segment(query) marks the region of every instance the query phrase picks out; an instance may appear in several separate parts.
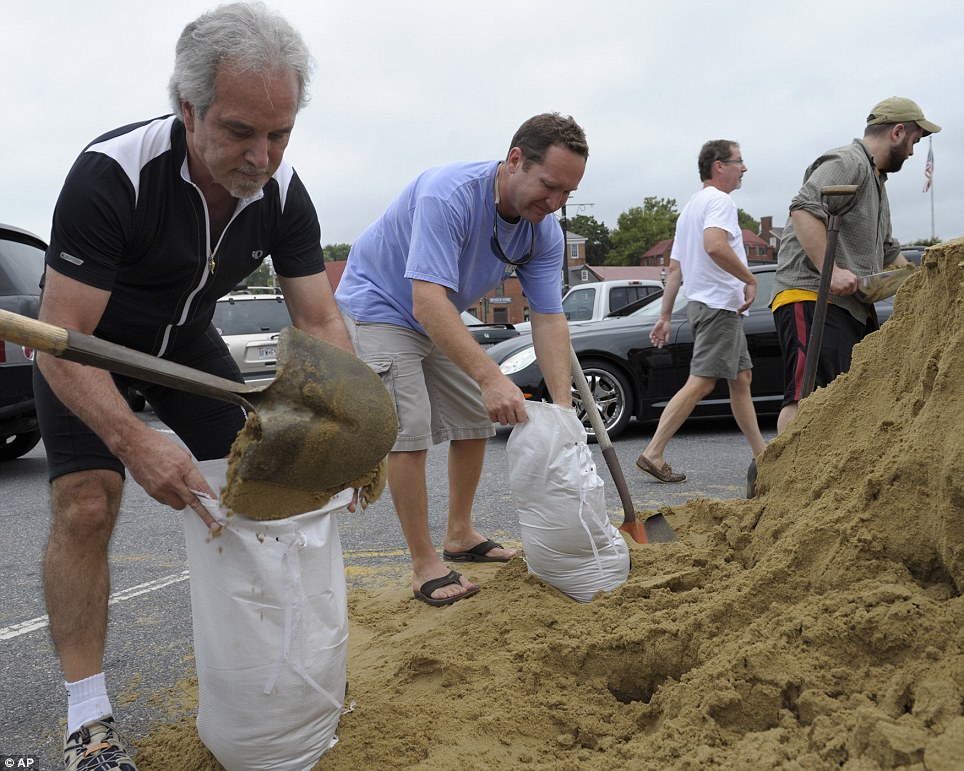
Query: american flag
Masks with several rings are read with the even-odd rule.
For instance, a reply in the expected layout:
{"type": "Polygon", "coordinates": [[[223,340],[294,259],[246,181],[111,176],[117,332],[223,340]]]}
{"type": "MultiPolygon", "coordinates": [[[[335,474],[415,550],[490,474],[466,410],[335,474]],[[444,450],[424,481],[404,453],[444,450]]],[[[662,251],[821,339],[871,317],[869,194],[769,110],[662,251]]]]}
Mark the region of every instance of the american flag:
{"type": "Polygon", "coordinates": [[[926,180],[924,187],[922,192],[927,193],[930,189],[932,184],[933,172],[933,154],[932,147],[929,147],[929,149],[924,171],[926,180]]]}

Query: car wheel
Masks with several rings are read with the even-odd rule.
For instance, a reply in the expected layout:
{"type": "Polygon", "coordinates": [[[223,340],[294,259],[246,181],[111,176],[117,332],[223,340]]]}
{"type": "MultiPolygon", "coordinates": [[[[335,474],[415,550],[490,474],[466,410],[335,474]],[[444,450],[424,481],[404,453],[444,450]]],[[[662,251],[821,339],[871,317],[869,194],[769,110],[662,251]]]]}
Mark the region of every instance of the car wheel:
{"type": "MultiPolygon", "coordinates": [[[[632,401],[632,391],[626,375],[614,365],[607,362],[596,360],[585,360],[581,365],[602,418],[605,429],[610,438],[616,437],[625,429],[632,417],[631,405],[632,401]]],[[[572,391],[573,402],[578,416],[586,428],[589,440],[595,442],[595,435],[578,391],[573,382],[572,391]]]]}
{"type": "Polygon", "coordinates": [[[0,441],[0,462],[13,460],[22,456],[34,448],[40,442],[41,436],[39,429],[23,433],[17,434],[0,441]]]}

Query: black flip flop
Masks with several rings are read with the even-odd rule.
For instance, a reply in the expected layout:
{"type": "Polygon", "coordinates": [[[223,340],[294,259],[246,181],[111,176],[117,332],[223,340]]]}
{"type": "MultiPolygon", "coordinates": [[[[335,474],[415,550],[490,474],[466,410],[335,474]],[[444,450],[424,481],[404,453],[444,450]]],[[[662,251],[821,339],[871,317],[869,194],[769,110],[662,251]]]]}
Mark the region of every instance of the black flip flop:
{"type": "Polygon", "coordinates": [[[486,554],[492,550],[498,548],[504,548],[501,544],[491,540],[487,540],[466,551],[458,552],[450,552],[443,549],[443,558],[448,561],[465,562],[507,562],[512,558],[506,557],[490,557],[486,554]]]}
{"type": "Polygon", "coordinates": [[[414,593],[414,597],[429,605],[437,607],[448,605],[480,592],[480,587],[476,587],[461,594],[445,598],[435,598],[431,596],[434,591],[442,587],[455,584],[460,584],[461,574],[453,570],[445,576],[427,581],[414,593]]]}

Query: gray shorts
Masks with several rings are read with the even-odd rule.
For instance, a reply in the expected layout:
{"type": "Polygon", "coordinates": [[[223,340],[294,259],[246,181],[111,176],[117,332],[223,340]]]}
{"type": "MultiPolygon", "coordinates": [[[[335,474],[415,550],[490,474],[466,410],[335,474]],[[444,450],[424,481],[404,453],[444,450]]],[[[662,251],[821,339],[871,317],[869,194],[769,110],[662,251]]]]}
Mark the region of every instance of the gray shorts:
{"type": "Polygon", "coordinates": [[[752,369],[752,364],[743,327],[743,316],[734,311],[711,308],[705,304],[697,301],[690,301],[686,307],[694,338],[693,353],[690,366],[690,374],[697,377],[736,379],[739,372],[752,369]]]}
{"type": "Polygon", "coordinates": [[[483,406],[480,386],[440,351],[430,338],[413,330],[391,324],[358,322],[343,314],[355,353],[378,373],[393,399],[399,423],[399,436],[392,451],[411,451],[428,449],[432,445],[452,440],[489,438],[495,434],[494,426],[483,406]]]}

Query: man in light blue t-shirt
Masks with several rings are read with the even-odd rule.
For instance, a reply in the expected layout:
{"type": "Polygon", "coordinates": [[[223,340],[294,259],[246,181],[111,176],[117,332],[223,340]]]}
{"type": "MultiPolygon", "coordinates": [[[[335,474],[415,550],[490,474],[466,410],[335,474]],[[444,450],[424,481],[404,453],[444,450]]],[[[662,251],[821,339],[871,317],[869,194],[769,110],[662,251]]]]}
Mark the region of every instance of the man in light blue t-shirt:
{"type": "Polygon", "coordinates": [[[426,462],[429,446],[449,440],[449,514],[442,555],[449,561],[508,561],[517,553],[482,536],[472,525],[471,512],[492,424],[513,425],[526,420],[524,396],[475,341],[459,316],[515,270],[529,303],[534,345],[553,402],[571,407],[569,334],[561,303],[563,234],[552,213],[559,209],[580,183],[589,154],[584,133],[572,118],[554,113],[533,116],[517,130],[504,161],[462,162],[429,169],[416,178],[354,244],[336,294],[357,355],[379,372],[395,401],[400,427],[398,439],[388,459],[388,485],[412,557],[414,596],[431,605],[447,605],[480,590],[440,560],[429,531],[426,462]]]}
{"type": "Polygon", "coordinates": [[[694,338],[689,377],[663,410],[654,436],[635,462],[638,468],[662,483],[678,483],[686,480],[686,474],[674,471],[663,455],[667,444],[701,399],[711,394],[719,378],[727,379],[733,415],[751,447],[754,458],[762,452],[765,446],[751,397],[752,365],[743,328],[743,315],[756,298],[756,279],[749,269],[736,205],[729,194],[740,187],[746,169],[737,143],[726,140],[714,140],[703,144],[698,161],[702,189],[691,197],[678,218],[660,317],[650,334],[651,342],[658,348],[670,341],[672,309],[681,285],[688,303],[687,312],[694,338]]]}

